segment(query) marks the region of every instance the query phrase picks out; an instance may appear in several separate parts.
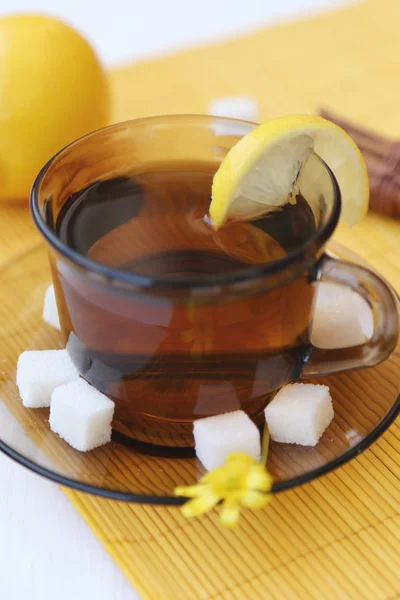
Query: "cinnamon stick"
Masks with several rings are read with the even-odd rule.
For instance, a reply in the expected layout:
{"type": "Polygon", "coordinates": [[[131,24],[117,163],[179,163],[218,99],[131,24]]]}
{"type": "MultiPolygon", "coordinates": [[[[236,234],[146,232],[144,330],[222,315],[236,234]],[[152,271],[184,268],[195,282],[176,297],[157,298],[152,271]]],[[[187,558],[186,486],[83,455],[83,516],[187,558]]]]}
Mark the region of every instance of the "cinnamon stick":
{"type": "Polygon", "coordinates": [[[368,129],[359,127],[324,108],[320,110],[320,115],[343,128],[354,140],[362,152],[368,169],[370,185],[370,209],[393,217],[400,218],[400,140],[391,140],[368,129]]]}

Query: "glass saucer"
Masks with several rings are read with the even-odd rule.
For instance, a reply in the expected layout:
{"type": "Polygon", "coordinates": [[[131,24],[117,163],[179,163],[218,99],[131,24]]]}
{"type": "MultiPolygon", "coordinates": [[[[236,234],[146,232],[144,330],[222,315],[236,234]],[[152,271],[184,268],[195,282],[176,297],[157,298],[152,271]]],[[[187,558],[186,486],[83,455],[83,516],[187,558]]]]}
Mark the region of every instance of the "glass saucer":
{"type": "MultiPolygon", "coordinates": [[[[26,467],[60,484],[82,491],[119,500],[146,503],[180,505],[184,500],[173,496],[175,486],[195,483],[203,472],[200,462],[194,457],[176,458],[151,455],[142,448],[124,445],[123,440],[116,433],[111,443],[88,453],[81,453],[73,449],[50,430],[48,421],[49,409],[27,409],[22,406],[15,383],[16,362],[19,354],[25,349],[48,349],[61,347],[60,334],[44,323],[41,317],[44,292],[50,282],[50,275],[45,247],[39,245],[5,265],[0,272],[0,286],[2,290],[2,301],[0,307],[0,450],[26,467]]],[[[274,478],[273,492],[277,492],[299,485],[330,471],[356,456],[378,438],[394,420],[400,410],[400,343],[390,358],[375,368],[365,369],[313,380],[330,386],[336,416],[316,447],[305,447],[271,442],[268,467],[274,478]]],[[[335,254],[353,261],[358,260],[355,256],[335,245],[335,254]]]]}

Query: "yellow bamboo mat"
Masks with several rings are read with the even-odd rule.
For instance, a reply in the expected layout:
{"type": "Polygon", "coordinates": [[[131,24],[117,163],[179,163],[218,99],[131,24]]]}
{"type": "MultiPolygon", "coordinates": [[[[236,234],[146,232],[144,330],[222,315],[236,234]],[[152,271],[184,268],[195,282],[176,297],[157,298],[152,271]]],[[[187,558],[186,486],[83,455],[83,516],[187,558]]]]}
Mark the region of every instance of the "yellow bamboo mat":
{"type": "MultiPolygon", "coordinates": [[[[65,490],[68,497],[138,592],[147,600],[251,599],[302,600],[393,600],[400,597],[400,424],[398,420],[378,442],[356,459],[321,479],[277,496],[266,510],[245,514],[237,531],[223,531],[218,527],[216,512],[189,523],[181,516],[179,509],[116,503],[65,490]]],[[[110,74],[115,100],[114,121],[157,113],[204,112],[211,97],[244,93],[254,95],[260,102],[262,119],[290,112],[311,112],[324,105],[347,117],[385,133],[400,135],[400,0],[369,0],[334,13],[256,33],[227,42],[119,69],[110,74]]],[[[341,229],[335,238],[363,256],[400,291],[400,222],[372,215],[350,232],[341,229]]],[[[30,226],[27,212],[23,209],[2,207],[0,211],[0,256],[3,261],[11,260],[37,239],[30,226]]]]}
{"type": "MultiPolygon", "coordinates": [[[[120,504],[67,492],[77,509],[138,591],[147,599],[274,599],[281,600],[340,599],[385,600],[400,598],[400,426],[398,420],[377,444],[358,458],[324,478],[278,496],[265,511],[245,515],[239,530],[225,532],[218,529],[216,513],[191,523],[185,521],[177,509],[120,504]]],[[[114,120],[120,120],[154,114],[205,112],[212,97],[243,93],[254,95],[260,103],[262,119],[290,112],[314,112],[321,105],[334,109],[340,114],[387,134],[400,135],[400,0],[372,0],[297,23],[264,30],[230,41],[119,69],[110,74],[115,100],[114,120]]],[[[363,256],[400,291],[400,223],[381,217],[372,216],[350,233],[344,229],[336,235],[338,240],[363,256]]]]}

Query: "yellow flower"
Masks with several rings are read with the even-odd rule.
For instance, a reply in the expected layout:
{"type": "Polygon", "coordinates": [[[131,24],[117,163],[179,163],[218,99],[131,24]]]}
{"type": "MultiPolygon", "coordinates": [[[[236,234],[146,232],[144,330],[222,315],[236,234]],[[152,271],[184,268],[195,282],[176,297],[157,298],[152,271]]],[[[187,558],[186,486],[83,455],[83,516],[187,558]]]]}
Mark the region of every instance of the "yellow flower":
{"type": "Polygon", "coordinates": [[[182,506],[182,511],[185,517],[191,518],[202,514],[214,508],[221,501],[222,505],[220,516],[222,525],[232,527],[238,523],[241,507],[256,509],[264,507],[270,501],[270,491],[272,484],[272,479],[265,467],[243,452],[229,454],[226,460],[226,464],[211,471],[204,475],[196,485],[190,486],[180,486],[175,489],[175,495],[193,498],[182,506]]]}

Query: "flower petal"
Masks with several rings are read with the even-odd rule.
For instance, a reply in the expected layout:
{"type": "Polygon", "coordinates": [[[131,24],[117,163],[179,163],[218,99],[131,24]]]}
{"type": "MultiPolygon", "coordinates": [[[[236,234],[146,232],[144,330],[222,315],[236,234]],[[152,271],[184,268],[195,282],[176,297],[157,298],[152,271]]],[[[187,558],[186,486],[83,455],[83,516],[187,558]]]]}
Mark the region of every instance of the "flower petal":
{"type": "Polygon", "coordinates": [[[248,473],[244,485],[245,488],[251,490],[259,490],[267,492],[271,489],[273,481],[271,476],[263,466],[259,465],[251,468],[248,473]]]}
{"type": "Polygon", "coordinates": [[[226,465],[233,465],[236,467],[249,468],[254,465],[257,465],[257,463],[254,459],[244,452],[240,451],[229,454],[226,460],[226,465]]]}
{"type": "Polygon", "coordinates": [[[239,520],[240,512],[240,506],[236,499],[226,499],[221,508],[220,517],[222,525],[232,528],[232,527],[236,526],[239,520]]]}
{"type": "Polygon", "coordinates": [[[209,511],[216,506],[220,500],[220,498],[211,492],[208,492],[202,496],[189,501],[182,506],[182,512],[185,517],[189,518],[197,516],[209,511]]]}
{"type": "Polygon", "coordinates": [[[271,500],[271,495],[256,491],[250,490],[245,490],[240,493],[240,501],[243,506],[247,508],[255,509],[262,508],[271,500]]]}
{"type": "Polygon", "coordinates": [[[206,476],[202,478],[201,482],[204,482],[212,486],[217,486],[224,485],[227,479],[229,479],[232,475],[233,470],[226,464],[216,468],[208,472],[206,476]]]}
{"type": "Polygon", "coordinates": [[[179,486],[175,488],[174,493],[176,496],[180,496],[189,498],[193,498],[198,497],[204,494],[208,487],[200,484],[190,486],[179,486]]]}

